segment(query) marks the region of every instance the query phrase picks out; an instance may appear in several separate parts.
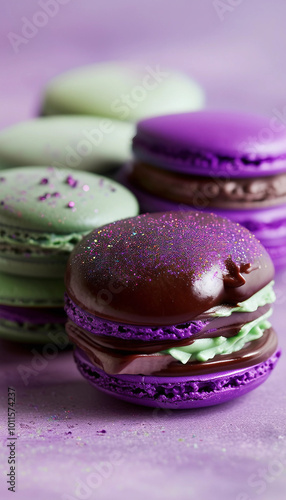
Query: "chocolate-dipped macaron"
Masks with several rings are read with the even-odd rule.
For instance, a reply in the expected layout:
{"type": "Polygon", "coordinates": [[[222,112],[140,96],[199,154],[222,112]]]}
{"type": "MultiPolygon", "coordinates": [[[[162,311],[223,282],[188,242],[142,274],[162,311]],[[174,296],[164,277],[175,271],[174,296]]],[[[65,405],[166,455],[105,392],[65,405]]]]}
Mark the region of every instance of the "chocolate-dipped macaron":
{"type": "Polygon", "coordinates": [[[244,225],[265,245],[277,267],[286,265],[286,130],[284,125],[264,117],[240,113],[208,111],[162,116],[143,120],[137,124],[137,132],[133,141],[134,160],[128,180],[140,202],[142,212],[147,211],[173,210],[194,208],[205,211],[211,211],[244,225]]]}
{"type": "Polygon", "coordinates": [[[280,356],[276,335],[269,322],[274,294],[272,289],[274,269],[269,254],[248,230],[235,223],[212,214],[190,211],[182,212],[147,214],[115,222],[94,230],[77,245],[69,258],[66,274],[66,311],[68,315],[67,333],[76,345],[75,358],[82,375],[98,388],[124,400],[149,406],[172,408],[189,408],[219,404],[246,393],[265,381],[280,356]]]}

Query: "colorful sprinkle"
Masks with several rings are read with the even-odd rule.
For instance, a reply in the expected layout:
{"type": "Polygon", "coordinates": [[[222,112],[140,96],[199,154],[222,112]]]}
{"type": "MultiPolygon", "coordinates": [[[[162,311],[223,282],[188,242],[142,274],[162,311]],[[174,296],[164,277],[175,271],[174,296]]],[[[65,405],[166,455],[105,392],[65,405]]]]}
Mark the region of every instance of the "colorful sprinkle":
{"type": "Polygon", "coordinates": [[[51,197],[51,194],[49,193],[45,193],[45,194],[39,197],[38,199],[41,201],[43,201],[51,197]]]}
{"type": "Polygon", "coordinates": [[[49,181],[48,178],[42,178],[40,181],[41,186],[42,185],[44,185],[48,184],[49,181]]]}
{"type": "Polygon", "coordinates": [[[70,175],[66,178],[66,183],[73,188],[77,187],[78,183],[79,182],[70,175]]]}

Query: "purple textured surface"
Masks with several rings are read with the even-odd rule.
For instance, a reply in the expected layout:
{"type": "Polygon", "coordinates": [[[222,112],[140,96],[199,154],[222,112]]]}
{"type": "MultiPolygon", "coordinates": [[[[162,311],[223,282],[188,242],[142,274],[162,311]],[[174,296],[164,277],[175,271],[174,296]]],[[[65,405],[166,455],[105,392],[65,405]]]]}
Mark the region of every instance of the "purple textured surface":
{"type": "Polygon", "coordinates": [[[77,348],[74,354],[76,363],[82,375],[95,387],[121,399],[133,403],[157,408],[178,409],[190,409],[220,404],[245,394],[254,389],[266,380],[275,366],[281,354],[280,349],[266,361],[257,365],[243,369],[190,377],[160,377],[136,375],[109,375],[100,369],[95,368],[83,351],[77,348]]]}
{"type": "MultiPolygon", "coordinates": [[[[189,411],[177,411],[145,408],[118,401],[96,390],[83,380],[76,367],[71,352],[58,352],[58,356],[40,364],[25,385],[18,370],[21,365],[30,367],[35,355],[30,348],[1,343],[1,460],[0,493],[3,500],[11,499],[13,494],[7,491],[7,386],[14,386],[16,390],[17,430],[17,500],[77,500],[144,499],[188,500],[193,497],[202,500],[284,500],[286,487],[286,407],[285,384],[286,376],[285,301],[286,273],[282,270],[277,277],[277,302],[274,308],[273,324],[277,331],[284,354],[268,380],[249,394],[223,405],[189,411]]],[[[133,59],[153,65],[174,66],[196,77],[206,90],[209,107],[263,113],[271,119],[277,115],[281,117],[281,125],[285,124],[285,84],[286,70],[285,47],[286,0],[261,0],[221,2],[229,8],[219,16],[212,1],[179,0],[173,3],[165,0],[146,0],[135,4],[134,0],[94,0],[62,2],[57,13],[25,43],[19,45],[19,52],[15,53],[7,36],[10,31],[21,35],[22,16],[30,20],[41,9],[37,0],[16,1],[2,0],[0,24],[1,39],[0,128],[26,118],[38,112],[41,86],[54,75],[78,65],[113,59],[133,59]]],[[[36,352],[42,353],[43,347],[36,347],[36,352]]]]}
{"type": "Polygon", "coordinates": [[[66,295],[65,300],[66,306],[64,307],[69,318],[82,328],[99,335],[104,335],[110,337],[116,336],[115,337],[123,339],[139,339],[144,341],[153,340],[182,339],[187,338],[199,332],[209,321],[197,321],[188,323],[188,326],[184,325],[174,325],[166,327],[147,327],[122,324],[106,321],[90,314],[86,313],[83,309],[79,307],[66,295]]]}
{"type": "Polygon", "coordinates": [[[254,177],[262,175],[273,175],[286,170],[286,131],[284,127],[278,127],[267,133],[269,126],[269,120],[265,117],[246,114],[209,111],[204,110],[196,113],[186,113],[146,119],[139,122],[133,144],[135,157],[153,165],[179,172],[201,175],[212,176],[226,175],[230,177],[254,177]]]}

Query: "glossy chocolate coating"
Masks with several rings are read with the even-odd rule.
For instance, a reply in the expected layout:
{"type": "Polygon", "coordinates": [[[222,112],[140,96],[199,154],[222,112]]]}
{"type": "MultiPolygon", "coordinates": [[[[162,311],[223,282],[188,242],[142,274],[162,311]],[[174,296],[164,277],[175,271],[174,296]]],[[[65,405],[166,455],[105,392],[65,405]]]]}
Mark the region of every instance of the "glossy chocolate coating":
{"type": "Polygon", "coordinates": [[[273,264],[267,252],[249,231],[235,223],[212,214],[191,211],[183,212],[148,214],[115,222],[93,231],[80,242],[70,257],[67,268],[66,277],[67,294],[78,306],[96,316],[123,323],[139,325],[172,325],[189,321],[211,308],[221,304],[236,304],[247,299],[272,280],[274,272],[273,264]]]}

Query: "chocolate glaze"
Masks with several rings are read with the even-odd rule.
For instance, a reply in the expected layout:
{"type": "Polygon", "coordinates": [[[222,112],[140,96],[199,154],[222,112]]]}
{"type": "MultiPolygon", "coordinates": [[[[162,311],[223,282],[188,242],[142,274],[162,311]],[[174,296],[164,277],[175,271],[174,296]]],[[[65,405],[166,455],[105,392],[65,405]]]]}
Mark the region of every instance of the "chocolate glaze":
{"type": "Polygon", "coordinates": [[[66,279],[67,294],[76,305],[95,316],[124,324],[161,326],[178,324],[190,321],[209,309],[222,304],[234,305],[250,297],[273,279],[274,270],[273,265],[265,249],[248,230],[230,221],[208,213],[190,211],[182,212],[146,214],[136,217],[115,222],[94,230],[81,241],[71,255],[67,266],[66,279]],[[246,283],[237,280],[237,268],[246,283]]]}
{"type": "Polygon", "coordinates": [[[184,203],[196,207],[207,205],[210,207],[233,209],[237,208],[242,209],[264,207],[286,203],[286,173],[263,177],[254,177],[238,179],[229,177],[227,173],[210,177],[194,175],[188,175],[170,171],[143,163],[135,162],[132,170],[130,174],[130,182],[154,195],[180,203],[184,203]]]}
{"type": "MultiPolygon", "coordinates": [[[[278,345],[277,338],[275,331],[271,328],[265,331],[262,337],[247,344],[243,349],[228,355],[217,355],[211,360],[204,362],[191,361],[185,364],[175,360],[171,355],[165,354],[144,354],[124,353],[121,351],[104,347],[95,342],[93,338],[85,332],[80,332],[77,326],[68,321],[66,328],[70,339],[87,354],[93,364],[103,369],[106,373],[113,374],[135,374],[148,375],[171,376],[182,376],[194,374],[202,374],[241,368],[254,365],[267,360],[276,350],[278,345]]],[[[187,345],[186,341],[182,341],[179,345],[187,345]]]]}

